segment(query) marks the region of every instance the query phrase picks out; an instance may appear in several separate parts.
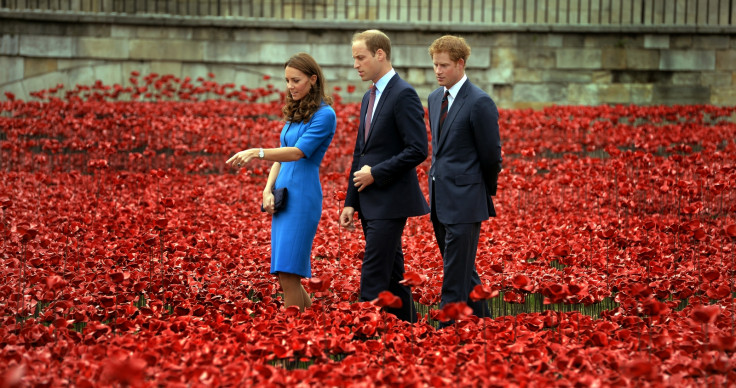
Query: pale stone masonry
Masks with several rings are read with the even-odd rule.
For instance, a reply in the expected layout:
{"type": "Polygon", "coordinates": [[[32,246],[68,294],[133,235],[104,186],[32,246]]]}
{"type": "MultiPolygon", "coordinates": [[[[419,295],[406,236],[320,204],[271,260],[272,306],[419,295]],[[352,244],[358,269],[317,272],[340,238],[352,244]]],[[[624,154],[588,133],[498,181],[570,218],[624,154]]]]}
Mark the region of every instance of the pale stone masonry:
{"type": "MultiPolygon", "coordinates": [[[[222,26],[164,23],[159,26],[75,21],[43,21],[4,19],[0,25],[0,100],[5,98],[4,92],[14,93],[18,98],[29,99],[30,92],[63,84],[70,90],[77,84],[92,85],[97,79],[108,85],[126,85],[131,72],[168,74],[195,79],[214,72],[217,82],[257,87],[273,84],[280,88],[284,61],[292,54],[302,51],[312,54],[323,67],[331,87],[338,86],[345,101],[358,101],[368,86],[360,81],[352,67],[350,40],[353,33],[363,28],[292,28],[270,27],[266,24],[222,26]],[[347,93],[347,85],[357,85],[355,93],[347,93]]],[[[539,108],[551,105],[644,104],[699,104],[736,105],[736,34],[663,31],[658,33],[630,31],[617,33],[604,30],[537,32],[520,29],[509,31],[486,31],[478,29],[456,33],[465,37],[473,48],[468,64],[468,77],[490,93],[501,108],[539,108]]],[[[394,41],[393,64],[399,73],[415,86],[423,102],[436,85],[427,46],[443,33],[405,28],[383,28],[394,41]]]]}

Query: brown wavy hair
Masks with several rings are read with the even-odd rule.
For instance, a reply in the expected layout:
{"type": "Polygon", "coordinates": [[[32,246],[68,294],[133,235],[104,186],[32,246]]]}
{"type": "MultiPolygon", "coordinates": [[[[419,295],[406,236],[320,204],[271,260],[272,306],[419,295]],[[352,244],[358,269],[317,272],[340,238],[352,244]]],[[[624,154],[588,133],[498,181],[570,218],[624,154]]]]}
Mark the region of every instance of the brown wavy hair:
{"type": "Polygon", "coordinates": [[[292,98],[291,94],[287,89],[285,105],[281,108],[285,120],[293,122],[307,122],[319,108],[323,100],[327,105],[332,105],[332,98],[326,95],[325,90],[325,82],[322,70],[313,57],[304,52],[293,55],[285,64],[283,68],[290,67],[303,72],[309,79],[313,75],[318,76],[315,84],[311,86],[309,93],[301,99],[296,101],[292,98]]]}
{"type": "Polygon", "coordinates": [[[461,58],[466,63],[471,52],[470,46],[467,43],[464,38],[450,35],[445,35],[435,40],[428,49],[431,58],[436,53],[447,52],[451,61],[458,62],[461,58]]]}

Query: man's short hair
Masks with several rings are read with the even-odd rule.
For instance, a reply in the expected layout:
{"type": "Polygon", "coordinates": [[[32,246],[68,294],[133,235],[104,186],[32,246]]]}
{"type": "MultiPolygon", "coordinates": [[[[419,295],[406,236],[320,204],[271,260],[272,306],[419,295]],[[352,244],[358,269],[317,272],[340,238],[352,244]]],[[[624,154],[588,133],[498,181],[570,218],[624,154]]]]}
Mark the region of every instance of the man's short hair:
{"type": "Polygon", "coordinates": [[[437,53],[444,52],[448,53],[451,61],[458,62],[461,58],[466,63],[471,51],[471,50],[464,38],[450,35],[446,35],[437,39],[430,45],[429,50],[430,57],[433,57],[437,53]]]}
{"type": "Polygon", "coordinates": [[[374,56],[378,49],[382,49],[386,55],[386,59],[390,61],[391,55],[391,42],[388,36],[380,30],[368,30],[357,33],[353,36],[352,42],[354,43],[358,41],[364,41],[367,48],[374,56]]]}

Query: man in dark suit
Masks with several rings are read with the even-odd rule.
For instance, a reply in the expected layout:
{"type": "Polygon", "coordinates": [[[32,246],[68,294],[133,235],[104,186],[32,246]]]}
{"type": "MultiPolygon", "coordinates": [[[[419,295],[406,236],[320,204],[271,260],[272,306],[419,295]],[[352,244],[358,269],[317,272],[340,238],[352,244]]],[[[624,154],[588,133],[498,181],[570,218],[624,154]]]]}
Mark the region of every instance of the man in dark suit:
{"type": "Polygon", "coordinates": [[[424,215],[430,210],[418,183],[416,167],[424,161],[428,154],[428,143],[426,127],[424,123],[424,110],[416,91],[395,72],[390,62],[391,42],[385,34],[377,30],[369,30],[355,35],[352,42],[352,53],[355,68],[363,81],[372,81],[371,90],[364,95],[361,106],[360,121],[344,208],[340,216],[340,225],[350,229],[354,228],[354,212],[358,212],[366,242],[361,274],[360,299],[365,302],[375,299],[380,292],[387,290],[401,299],[402,307],[388,310],[401,319],[412,322],[417,320],[410,289],[399,283],[403,279],[404,263],[401,237],[408,217],[424,215]]]}
{"type": "Polygon", "coordinates": [[[441,296],[441,307],[451,302],[466,302],[478,317],[490,316],[485,301],[474,302],[468,297],[474,287],[481,283],[475,264],[481,222],[496,215],[492,199],[496,192],[498,175],[501,170],[502,157],[498,121],[498,110],[489,95],[469,81],[465,73],[465,65],[471,49],[462,37],[444,36],[434,41],[428,50],[433,61],[434,71],[440,87],[428,96],[428,112],[432,138],[432,162],[429,174],[429,185],[431,208],[431,218],[444,266],[441,296]]]}

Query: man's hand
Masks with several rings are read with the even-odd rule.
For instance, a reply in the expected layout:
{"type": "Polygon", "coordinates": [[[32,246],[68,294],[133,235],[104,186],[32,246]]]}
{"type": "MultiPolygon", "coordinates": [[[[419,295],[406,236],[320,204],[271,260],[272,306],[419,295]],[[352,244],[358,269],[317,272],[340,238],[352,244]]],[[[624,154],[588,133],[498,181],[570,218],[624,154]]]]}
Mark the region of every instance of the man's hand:
{"type": "Polygon", "coordinates": [[[374,179],[371,174],[371,167],[365,164],[361,169],[355,172],[353,182],[354,180],[354,186],[358,188],[358,192],[362,191],[368,186],[373,183],[374,183],[374,179]]]}
{"type": "Polygon", "coordinates": [[[354,215],[355,211],[353,207],[345,207],[342,212],[339,218],[340,227],[341,226],[349,230],[355,230],[354,221],[354,215]]]}

